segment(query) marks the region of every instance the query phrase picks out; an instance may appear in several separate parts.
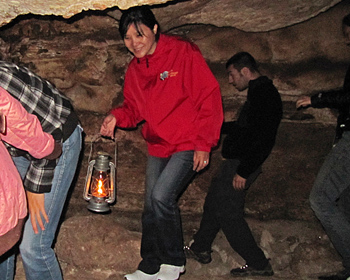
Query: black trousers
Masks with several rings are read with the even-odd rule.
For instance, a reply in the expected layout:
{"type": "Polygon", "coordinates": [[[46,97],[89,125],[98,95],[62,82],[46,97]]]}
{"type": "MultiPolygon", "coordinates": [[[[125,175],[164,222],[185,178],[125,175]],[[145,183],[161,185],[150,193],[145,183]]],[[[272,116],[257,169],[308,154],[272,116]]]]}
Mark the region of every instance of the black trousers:
{"type": "Polygon", "coordinates": [[[236,171],[239,164],[239,160],[231,159],[225,159],[222,163],[218,176],[213,179],[204,203],[204,210],[199,230],[197,232],[194,237],[194,242],[190,247],[195,251],[201,252],[206,251],[210,251],[213,241],[221,228],[231,246],[246,262],[249,265],[257,269],[262,269],[267,265],[268,261],[263,252],[258,246],[244,217],[244,207],[246,191],[258,176],[261,172],[261,167],[247,178],[246,189],[243,191],[235,191],[232,184],[236,171]]]}

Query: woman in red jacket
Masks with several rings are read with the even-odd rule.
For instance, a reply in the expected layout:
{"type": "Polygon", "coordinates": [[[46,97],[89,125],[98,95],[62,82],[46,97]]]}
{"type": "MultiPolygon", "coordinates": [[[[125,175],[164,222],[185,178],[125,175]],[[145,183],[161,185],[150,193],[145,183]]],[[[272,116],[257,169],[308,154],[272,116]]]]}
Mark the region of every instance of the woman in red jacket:
{"type": "Polygon", "coordinates": [[[114,108],[104,121],[100,131],[102,135],[114,138],[115,127],[132,128],[143,122],[142,134],[147,143],[149,152],[146,175],[146,192],[142,223],[141,262],[135,272],[124,277],[129,280],[145,279],[150,280],[176,280],[184,270],[185,258],[183,250],[182,231],[177,201],[179,196],[184,190],[193,175],[208,165],[211,148],[217,144],[223,119],[222,105],[219,85],[206,63],[197,46],[178,37],[161,34],[158,22],[148,7],[142,6],[132,8],[123,13],[120,21],[119,30],[127,48],[134,56],[128,67],[125,78],[124,89],[124,101],[122,107],[114,108]]]}

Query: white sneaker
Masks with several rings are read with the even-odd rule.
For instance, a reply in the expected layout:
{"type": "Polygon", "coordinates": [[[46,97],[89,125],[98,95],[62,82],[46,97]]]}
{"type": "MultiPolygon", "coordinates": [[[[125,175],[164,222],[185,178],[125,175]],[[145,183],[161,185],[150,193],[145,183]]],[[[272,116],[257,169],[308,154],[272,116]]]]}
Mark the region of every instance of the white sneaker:
{"type": "Polygon", "coordinates": [[[159,280],[178,280],[181,274],[185,272],[185,266],[175,266],[166,264],[162,264],[159,271],[156,279],[159,280]]]}
{"type": "Polygon", "coordinates": [[[158,273],[154,274],[149,274],[145,273],[140,270],[136,270],[134,273],[125,275],[124,278],[128,280],[155,280],[159,279],[157,277],[158,273]]]}

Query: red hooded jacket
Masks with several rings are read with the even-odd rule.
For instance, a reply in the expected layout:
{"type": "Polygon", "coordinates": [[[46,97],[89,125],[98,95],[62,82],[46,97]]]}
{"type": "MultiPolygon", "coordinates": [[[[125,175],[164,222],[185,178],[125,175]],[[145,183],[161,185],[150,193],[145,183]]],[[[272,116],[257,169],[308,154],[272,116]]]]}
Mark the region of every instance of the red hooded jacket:
{"type": "Polygon", "coordinates": [[[124,90],[124,101],[122,106],[111,111],[116,118],[118,127],[127,128],[136,127],[141,121],[145,121],[142,130],[142,134],[148,145],[149,154],[158,157],[167,157],[176,152],[188,150],[206,151],[210,152],[211,148],[217,145],[220,135],[220,130],[223,119],[223,113],[220,88],[218,83],[205,61],[197,46],[180,38],[161,34],[155,52],[140,59],[134,58],[130,63],[125,77],[124,90]]]}

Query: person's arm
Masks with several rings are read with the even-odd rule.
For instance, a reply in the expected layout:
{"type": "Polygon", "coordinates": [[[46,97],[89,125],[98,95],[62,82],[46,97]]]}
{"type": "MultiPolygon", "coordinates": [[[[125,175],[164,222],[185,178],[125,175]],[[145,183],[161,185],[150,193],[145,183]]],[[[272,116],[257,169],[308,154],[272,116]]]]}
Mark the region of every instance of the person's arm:
{"type": "Polygon", "coordinates": [[[325,92],[319,93],[312,96],[311,97],[311,106],[315,108],[326,108],[324,107],[331,108],[337,108],[341,107],[345,105],[350,105],[350,93],[345,92],[341,90],[337,91],[335,91],[325,92]]]}
{"type": "Polygon", "coordinates": [[[114,139],[114,133],[116,125],[116,119],[114,115],[113,114],[109,114],[104,120],[101,126],[100,130],[100,134],[103,136],[109,137],[113,139],[114,139]]]}
{"type": "Polygon", "coordinates": [[[233,181],[233,186],[235,190],[244,190],[246,186],[246,178],[241,177],[241,176],[236,173],[234,176],[233,181]]]}
{"type": "Polygon", "coordinates": [[[185,75],[189,77],[185,80],[185,85],[189,90],[189,94],[198,113],[194,127],[194,145],[196,151],[203,151],[210,152],[212,147],[216,146],[220,138],[220,133],[223,120],[223,112],[221,94],[219,85],[199,50],[196,46],[192,46],[192,48],[189,52],[188,64],[185,75]]]}
{"type": "Polygon", "coordinates": [[[136,127],[138,123],[139,123],[143,120],[139,112],[136,102],[133,97],[133,90],[132,85],[135,81],[133,82],[129,80],[133,80],[130,77],[130,71],[133,71],[129,69],[128,70],[125,76],[125,80],[123,92],[124,96],[124,101],[122,105],[111,110],[109,115],[105,118],[101,126],[100,131],[101,135],[114,139],[114,134],[116,126],[123,128],[132,128],[136,127]]]}
{"type": "Polygon", "coordinates": [[[45,230],[43,219],[48,223],[49,223],[48,215],[47,214],[45,208],[45,194],[43,193],[34,193],[27,191],[26,192],[27,200],[28,204],[28,208],[30,216],[31,223],[35,234],[38,234],[38,226],[40,227],[42,231],[45,230]]]}
{"type": "Polygon", "coordinates": [[[335,91],[323,92],[315,94],[311,96],[301,96],[297,99],[296,103],[296,107],[297,109],[306,108],[310,106],[316,108],[338,108],[346,105],[350,105],[350,93],[348,93],[342,90],[337,90],[335,91]]]}
{"type": "Polygon", "coordinates": [[[0,87],[0,109],[6,117],[6,134],[2,136],[2,140],[19,149],[27,151],[35,158],[43,158],[49,156],[53,153],[57,157],[61,154],[59,145],[55,145],[55,142],[52,136],[44,132],[38,119],[35,115],[29,114],[23,107],[18,100],[11,96],[7,91],[0,87]]]}
{"type": "Polygon", "coordinates": [[[237,170],[237,174],[243,178],[247,179],[249,175],[255,171],[260,166],[261,166],[269,155],[274,145],[277,131],[282,115],[282,105],[280,97],[276,89],[272,86],[264,85],[257,94],[254,94],[250,99],[250,105],[247,128],[243,130],[243,134],[239,140],[239,145],[235,148],[240,154],[240,164],[237,170]]]}
{"type": "Polygon", "coordinates": [[[37,160],[31,160],[28,170],[24,178],[23,186],[25,187],[28,205],[28,210],[30,214],[31,223],[34,231],[34,233],[38,233],[38,229],[45,230],[44,221],[49,224],[48,216],[45,209],[45,193],[50,192],[52,184],[52,177],[53,179],[57,160],[52,160],[41,159],[37,160]]]}
{"type": "Polygon", "coordinates": [[[229,122],[223,122],[221,129],[221,134],[227,134],[232,133],[232,131],[236,128],[237,124],[237,122],[235,121],[231,121],[229,122]]]}
{"type": "Polygon", "coordinates": [[[194,108],[198,113],[193,131],[193,142],[195,151],[193,159],[193,170],[199,171],[206,167],[209,163],[209,156],[212,147],[216,146],[220,137],[220,132],[223,120],[223,112],[220,88],[218,83],[204,59],[197,46],[191,45],[187,50],[186,62],[188,65],[184,74],[187,78],[184,86],[187,88],[194,105],[194,108]]]}
{"type": "Polygon", "coordinates": [[[311,106],[311,97],[307,96],[301,96],[297,99],[296,103],[296,107],[297,109],[306,108],[310,106],[311,106]]]}
{"type": "Polygon", "coordinates": [[[206,167],[209,163],[210,153],[208,152],[203,151],[199,151],[195,150],[194,152],[193,163],[193,170],[197,172],[198,172],[206,167]]]}

